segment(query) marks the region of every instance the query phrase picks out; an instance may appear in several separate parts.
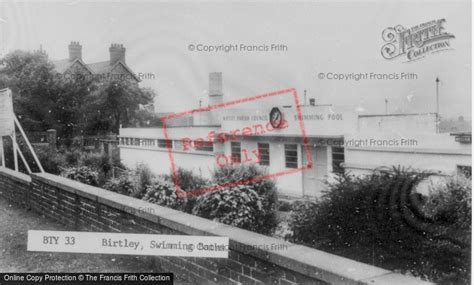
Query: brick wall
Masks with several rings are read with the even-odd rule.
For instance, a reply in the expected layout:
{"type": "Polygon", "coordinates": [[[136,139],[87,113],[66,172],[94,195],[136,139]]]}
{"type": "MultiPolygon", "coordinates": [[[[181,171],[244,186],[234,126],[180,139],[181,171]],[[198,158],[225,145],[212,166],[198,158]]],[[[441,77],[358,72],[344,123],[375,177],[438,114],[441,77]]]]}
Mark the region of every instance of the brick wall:
{"type": "Polygon", "coordinates": [[[0,195],[13,202],[21,204],[79,231],[99,231],[133,233],[203,235],[226,236],[230,238],[230,250],[228,259],[168,257],[152,257],[157,267],[157,272],[173,272],[178,280],[183,280],[193,284],[207,283],[232,284],[382,284],[392,283],[423,284],[420,280],[411,278],[382,269],[306,247],[293,244],[255,233],[215,222],[125,196],[49,174],[33,174],[29,176],[0,167],[0,195]],[[271,244],[286,245],[285,250],[257,247],[271,244]]]}

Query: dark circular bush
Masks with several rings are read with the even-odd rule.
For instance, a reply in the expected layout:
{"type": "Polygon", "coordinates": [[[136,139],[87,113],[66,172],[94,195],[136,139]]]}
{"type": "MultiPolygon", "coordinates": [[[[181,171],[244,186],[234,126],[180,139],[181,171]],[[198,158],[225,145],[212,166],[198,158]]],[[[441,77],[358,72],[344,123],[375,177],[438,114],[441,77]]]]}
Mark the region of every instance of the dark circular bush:
{"type": "Polygon", "coordinates": [[[274,181],[270,180],[265,180],[249,183],[243,183],[252,178],[261,177],[265,175],[265,170],[256,165],[244,164],[245,165],[231,166],[218,169],[214,174],[213,179],[214,185],[230,185],[220,190],[204,194],[198,197],[192,212],[196,215],[245,229],[265,234],[271,234],[275,229],[277,225],[277,217],[276,213],[277,201],[276,187],[274,181]]]}
{"type": "Polygon", "coordinates": [[[185,208],[187,200],[186,198],[178,197],[176,191],[175,185],[170,181],[162,177],[157,177],[153,183],[147,186],[145,194],[142,199],[148,202],[171,208],[179,210],[183,210],[185,208]]]}
{"type": "Polygon", "coordinates": [[[448,183],[447,188],[452,188],[443,195],[438,193],[431,197],[419,197],[422,195],[413,191],[419,182],[427,177],[427,173],[420,173],[400,168],[394,168],[389,170],[377,171],[370,175],[359,177],[346,174],[340,175],[335,182],[328,185],[328,189],[319,201],[300,204],[294,207],[291,217],[290,228],[293,232],[290,241],[306,245],[385,268],[407,272],[437,282],[444,282],[448,280],[456,280],[455,284],[464,283],[469,279],[470,258],[468,253],[470,246],[470,224],[466,227],[470,214],[470,195],[466,189],[467,182],[461,187],[448,183]],[[425,208],[429,208],[432,212],[427,215],[425,208]],[[442,218],[448,214],[450,218],[442,218]]]}

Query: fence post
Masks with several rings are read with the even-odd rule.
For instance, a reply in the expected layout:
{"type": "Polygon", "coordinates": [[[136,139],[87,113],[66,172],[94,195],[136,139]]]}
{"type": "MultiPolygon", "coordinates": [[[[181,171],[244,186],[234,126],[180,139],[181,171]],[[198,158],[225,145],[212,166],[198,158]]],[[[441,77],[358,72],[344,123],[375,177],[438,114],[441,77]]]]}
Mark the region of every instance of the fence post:
{"type": "Polygon", "coordinates": [[[57,131],[54,129],[50,129],[46,131],[47,133],[47,141],[51,150],[56,151],[57,143],[57,131]]]}

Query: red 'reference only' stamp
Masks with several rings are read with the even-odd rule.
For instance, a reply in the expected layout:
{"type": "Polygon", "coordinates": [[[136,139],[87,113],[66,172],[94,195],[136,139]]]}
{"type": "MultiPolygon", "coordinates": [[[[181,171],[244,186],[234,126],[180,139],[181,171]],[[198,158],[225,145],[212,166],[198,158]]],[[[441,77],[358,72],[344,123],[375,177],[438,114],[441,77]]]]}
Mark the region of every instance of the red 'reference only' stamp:
{"type": "MultiPolygon", "coordinates": [[[[290,88],[217,104],[192,110],[175,113],[162,117],[164,138],[165,138],[169,159],[177,196],[181,198],[195,196],[236,186],[254,183],[261,181],[295,173],[312,168],[313,164],[307,137],[304,125],[301,107],[296,89],[290,88]],[[261,100],[282,98],[278,96],[291,96],[294,102],[296,112],[295,121],[292,121],[299,130],[299,135],[302,139],[302,147],[307,163],[298,167],[270,172],[264,175],[240,181],[235,181],[221,184],[198,188],[191,191],[185,191],[181,189],[177,173],[178,166],[175,161],[174,152],[169,134],[170,129],[167,125],[171,120],[218,110],[223,110],[220,112],[239,106],[249,105],[261,100]]],[[[258,124],[253,124],[228,130],[219,129],[210,131],[196,135],[188,134],[184,135],[179,139],[180,143],[180,152],[187,152],[213,146],[217,144],[223,144],[245,140],[246,138],[264,136],[266,135],[277,136],[286,129],[290,128],[291,121],[285,117],[276,106],[270,111],[267,122],[258,124]]],[[[265,153],[258,149],[248,149],[242,148],[239,156],[231,154],[219,153],[214,153],[215,161],[215,167],[220,168],[231,165],[250,162],[259,163],[264,159],[265,153]]]]}

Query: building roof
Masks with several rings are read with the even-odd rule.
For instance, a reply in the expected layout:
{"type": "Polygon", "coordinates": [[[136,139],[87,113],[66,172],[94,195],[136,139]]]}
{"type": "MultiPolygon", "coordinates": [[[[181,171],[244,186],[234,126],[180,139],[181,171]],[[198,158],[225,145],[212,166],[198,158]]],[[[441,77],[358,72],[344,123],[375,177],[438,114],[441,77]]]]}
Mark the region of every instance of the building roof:
{"type": "Polygon", "coordinates": [[[102,61],[104,62],[99,62],[88,64],[87,65],[94,73],[99,74],[110,72],[113,66],[111,66],[109,61],[102,61]]]}
{"type": "Polygon", "coordinates": [[[60,73],[64,73],[72,64],[74,62],[70,62],[69,59],[64,59],[60,60],[52,61],[52,62],[54,66],[56,71],[60,73]]]}
{"type": "Polygon", "coordinates": [[[399,113],[381,114],[359,114],[358,117],[383,117],[400,116],[412,116],[429,115],[433,115],[437,114],[433,112],[429,113],[429,112],[427,113],[399,113]]]}
{"type": "Polygon", "coordinates": [[[114,65],[110,65],[110,61],[105,61],[88,64],[84,63],[82,60],[78,59],[71,61],[68,59],[64,59],[60,60],[52,61],[56,71],[59,73],[63,73],[69,69],[77,60],[94,74],[104,74],[112,72],[116,66],[121,65],[132,75],[137,82],[140,82],[140,80],[126,64],[121,61],[116,62],[114,65]]]}

